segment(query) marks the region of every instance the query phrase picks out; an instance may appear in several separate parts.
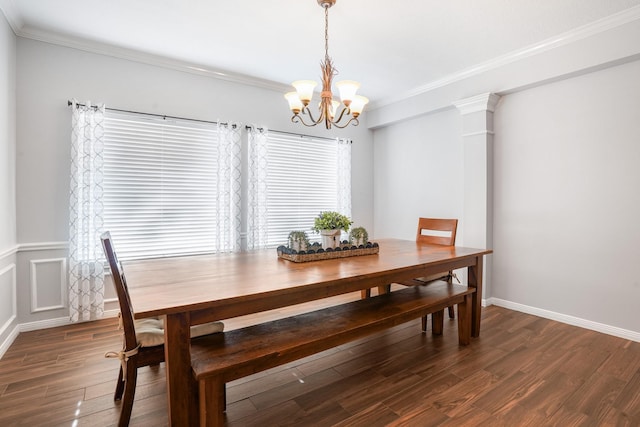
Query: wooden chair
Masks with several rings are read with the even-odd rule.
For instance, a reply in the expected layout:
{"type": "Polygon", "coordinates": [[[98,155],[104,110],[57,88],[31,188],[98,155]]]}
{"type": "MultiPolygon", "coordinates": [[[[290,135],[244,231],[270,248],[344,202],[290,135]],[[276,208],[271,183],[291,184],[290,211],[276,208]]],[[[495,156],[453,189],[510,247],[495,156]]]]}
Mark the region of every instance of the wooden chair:
{"type": "MultiPolygon", "coordinates": [[[[455,240],[456,238],[458,219],[446,219],[424,218],[420,217],[418,223],[416,241],[420,243],[448,246],[455,246],[455,240]]],[[[425,277],[417,278],[400,284],[408,286],[414,286],[419,285],[424,286],[437,281],[445,281],[451,284],[454,276],[452,270],[444,274],[440,273],[425,277]]],[[[449,318],[455,318],[453,306],[448,306],[449,318]]]]}
{"type": "MultiPolygon", "coordinates": [[[[447,219],[425,218],[420,217],[418,223],[416,241],[420,243],[447,246],[454,246],[456,238],[458,219],[447,219]]],[[[437,281],[444,281],[451,283],[454,276],[452,271],[435,274],[428,277],[422,277],[400,282],[398,283],[407,286],[424,286],[437,281]]],[[[389,292],[391,285],[379,286],[379,293],[389,292]]],[[[372,290],[368,289],[362,291],[362,298],[370,297],[372,290]]],[[[455,317],[453,306],[449,306],[448,311],[450,319],[455,317]]],[[[426,316],[423,320],[423,330],[426,330],[426,316]]],[[[437,317],[443,315],[435,312],[436,321],[440,321],[437,317]]]]}
{"type": "MultiPolygon", "coordinates": [[[[156,365],[164,361],[165,356],[164,345],[164,320],[160,318],[150,318],[134,320],[134,314],[123,269],[114,250],[110,233],[106,232],[101,235],[102,246],[110,268],[120,307],[120,324],[124,332],[124,345],[122,350],[118,352],[109,352],[104,356],[118,358],[121,362],[115,393],[114,400],[122,400],[121,411],[118,426],[123,427],[128,426],[134,400],[137,377],[137,369],[141,367],[156,365]]],[[[191,331],[191,337],[201,336],[223,331],[224,325],[220,322],[212,322],[207,324],[192,326],[191,331]]]]}

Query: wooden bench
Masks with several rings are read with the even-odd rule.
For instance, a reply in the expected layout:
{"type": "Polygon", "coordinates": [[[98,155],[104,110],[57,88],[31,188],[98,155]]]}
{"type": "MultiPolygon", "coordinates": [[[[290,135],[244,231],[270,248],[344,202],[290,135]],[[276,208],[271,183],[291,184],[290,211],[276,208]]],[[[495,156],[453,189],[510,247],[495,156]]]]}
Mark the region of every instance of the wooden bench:
{"type": "Polygon", "coordinates": [[[458,332],[460,345],[467,345],[470,341],[471,320],[469,295],[475,292],[475,288],[443,282],[424,287],[418,286],[344,304],[205,337],[193,339],[191,348],[193,373],[199,390],[200,424],[204,426],[224,426],[225,392],[227,382],[278,366],[346,343],[379,331],[422,317],[422,329],[426,329],[425,315],[432,314],[432,327],[434,335],[442,334],[443,327],[444,309],[454,304],[458,304],[458,332]]]}

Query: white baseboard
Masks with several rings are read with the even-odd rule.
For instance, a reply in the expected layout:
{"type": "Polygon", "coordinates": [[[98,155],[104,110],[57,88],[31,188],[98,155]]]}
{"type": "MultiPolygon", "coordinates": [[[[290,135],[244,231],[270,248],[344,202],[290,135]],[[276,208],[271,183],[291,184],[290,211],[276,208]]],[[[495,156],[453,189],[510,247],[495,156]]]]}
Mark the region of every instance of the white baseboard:
{"type": "Polygon", "coordinates": [[[4,341],[4,342],[0,343],[0,359],[2,358],[11,345],[15,340],[17,337],[19,333],[19,325],[16,325],[4,341]]]}
{"type": "Polygon", "coordinates": [[[68,325],[72,323],[67,316],[60,318],[56,318],[37,321],[19,324],[19,332],[25,332],[50,328],[68,325]]]}
{"type": "MultiPolygon", "coordinates": [[[[2,343],[0,343],[0,359],[1,359],[20,333],[30,331],[46,329],[54,327],[63,326],[72,324],[68,317],[61,318],[49,319],[25,323],[16,325],[12,331],[2,343]]],[[[118,316],[119,310],[108,310],[104,312],[103,318],[113,318],[118,316]]]]}
{"type": "Polygon", "coordinates": [[[632,331],[592,321],[564,314],[525,305],[497,298],[490,298],[486,300],[486,305],[494,305],[533,315],[571,325],[576,326],[633,341],[640,342],[640,332],[632,331]]]}
{"type": "MultiPolygon", "coordinates": [[[[73,323],[69,319],[69,317],[63,317],[61,318],[57,318],[31,322],[19,324],[19,331],[24,332],[36,330],[46,329],[54,327],[69,325],[73,323]]],[[[119,310],[108,310],[104,312],[103,318],[117,317],[119,310]]]]}

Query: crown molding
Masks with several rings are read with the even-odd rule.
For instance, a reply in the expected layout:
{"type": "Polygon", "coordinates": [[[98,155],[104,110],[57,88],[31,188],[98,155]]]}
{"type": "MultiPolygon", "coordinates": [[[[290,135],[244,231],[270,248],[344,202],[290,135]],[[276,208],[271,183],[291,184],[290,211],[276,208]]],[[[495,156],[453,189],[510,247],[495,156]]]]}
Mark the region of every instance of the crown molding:
{"type": "Polygon", "coordinates": [[[196,64],[163,56],[146,53],[141,51],[74,37],[70,37],[30,27],[21,27],[17,30],[13,29],[17,36],[29,39],[94,53],[174,70],[230,82],[283,92],[289,89],[289,85],[225,70],[215,69],[206,65],[196,64]]]}
{"type": "Polygon", "coordinates": [[[24,25],[22,18],[15,8],[13,0],[0,0],[0,9],[3,13],[7,21],[15,34],[19,33],[18,32],[24,25]]]}
{"type": "Polygon", "coordinates": [[[375,109],[402,101],[466,79],[504,66],[511,63],[593,36],[640,19],[640,5],[628,9],[609,16],[529,46],[472,66],[454,73],[401,94],[395,97],[373,103],[370,108],[375,109]]]}

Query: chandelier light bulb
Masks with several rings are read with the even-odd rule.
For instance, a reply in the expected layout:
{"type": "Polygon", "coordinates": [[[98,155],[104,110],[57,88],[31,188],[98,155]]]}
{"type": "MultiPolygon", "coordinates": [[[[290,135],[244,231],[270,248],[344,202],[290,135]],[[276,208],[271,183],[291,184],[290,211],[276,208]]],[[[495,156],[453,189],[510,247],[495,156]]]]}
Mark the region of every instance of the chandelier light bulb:
{"type": "Polygon", "coordinates": [[[299,98],[306,107],[311,100],[313,96],[314,90],[317,85],[316,81],[308,80],[300,80],[292,82],[292,85],[296,90],[299,98]]]}
{"type": "Polygon", "coordinates": [[[339,101],[333,100],[331,102],[330,114],[330,118],[333,119],[335,116],[336,112],[338,109],[340,105],[339,101]]]}
{"type": "Polygon", "coordinates": [[[289,92],[285,94],[285,98],[288,100],[290,110],[295,114],[299,114],[303,107],[303,104],[298,95],[297,92],[289,92]]]}
{"type": "Polygon", "coordinates": [[[369,99],[363,96],[357,95],[356,95],[352,101],[350,105],[351,114],[356,118],[361,114],[363,110],[365,105],[369,102],[369,99]]]}
{"type": "Polygon", "coordinates": [[[338,88],[341,100],[344,105],[348,107],[356,95],[356,93],[360,86],[358,82],[350,80],[345,80],[336,83],[336,87],[338,88]]]}

